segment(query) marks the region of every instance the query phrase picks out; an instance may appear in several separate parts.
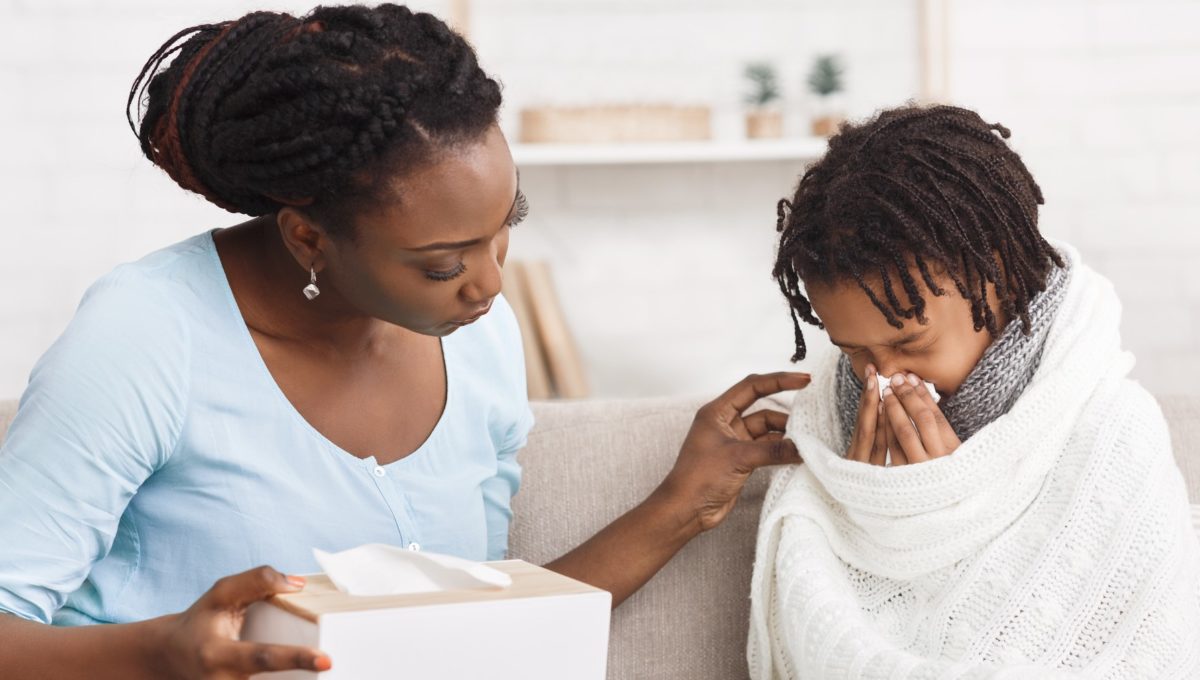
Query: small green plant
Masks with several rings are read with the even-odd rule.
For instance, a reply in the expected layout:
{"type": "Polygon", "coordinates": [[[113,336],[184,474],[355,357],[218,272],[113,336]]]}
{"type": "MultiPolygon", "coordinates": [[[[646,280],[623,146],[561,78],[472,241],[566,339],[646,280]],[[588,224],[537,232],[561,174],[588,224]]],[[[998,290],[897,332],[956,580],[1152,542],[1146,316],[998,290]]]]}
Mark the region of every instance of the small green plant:
{"type": "Polygon", "coordinates": [[[819,96],[824,97],[843,90],[844,84],[842,79],[843,69],[838,58],[833,55],[819,55],[815,61],[812,69],[808,76],[807,82],[811,91],[819,96]]]}
{"type": "Polygon", "coordinates": [[[758,107],[763,107],[779,99],[780,95],[776,70],[774,66],[763,62],[748,64],[745,70],[745,76],[752,86],[752,90],[746,95],[746,103],[758,107]]]}

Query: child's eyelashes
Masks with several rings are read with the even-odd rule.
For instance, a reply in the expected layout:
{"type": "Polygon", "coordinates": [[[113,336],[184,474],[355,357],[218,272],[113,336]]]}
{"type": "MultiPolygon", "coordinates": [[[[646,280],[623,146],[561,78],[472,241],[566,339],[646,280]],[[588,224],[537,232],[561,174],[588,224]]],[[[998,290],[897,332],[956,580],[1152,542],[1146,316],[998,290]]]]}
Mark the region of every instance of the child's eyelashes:
{"type": "Polygon", "coordinates": [[[448,270],[428,270],[423,273],[430,280],[442,282],[452,280],[459,277],[466,271],[466,267],[465,263],[460,262],[452,268],[448,270]]]}
{"type": "Polygon", "coordinates": [[[919,347],[904,347],[903,349],[906,353],[913,354],[918,354],[925,353],[933,349],[936,343],[934,342],[928,342],[919,347]]]}

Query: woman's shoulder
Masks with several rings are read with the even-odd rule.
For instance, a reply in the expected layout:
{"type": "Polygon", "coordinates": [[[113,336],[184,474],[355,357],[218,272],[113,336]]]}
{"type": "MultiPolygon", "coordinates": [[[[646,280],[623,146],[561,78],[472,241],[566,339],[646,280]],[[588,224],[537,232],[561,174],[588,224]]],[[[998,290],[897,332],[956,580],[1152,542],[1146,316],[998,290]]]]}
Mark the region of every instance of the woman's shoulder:
{"type": "Polygon", "coordinates": [[[153,252],[137,260],[119,265],[93,283],[85,293],[80,304],[81,310],[90,306],[119,307],[132,304],[145,314],[164,314],[179,308],[194,309],[199,300],[210,296],[217,262],[210,234],[203,233],[153,252]]]}
{"type": "Polygon", "coordinates": [[[85,450],[117,460],[145,459],[148,470],[162,463],[173,448],[186,412],[191,382],[195,326],[205,320],[196,308],[198,260],[205,250],[199,236],[151,254],[135,262],[116,267],[90,286],[65,330],[33,366],[11,434],[35,455],[60,449],[45,438],[53,431],[64,442],[69,431],[85,450]]]}
{"type": "Polygon", "coordinates": [[[204,310],[212,307],[211,236],[202,234],[149,254],[136,261],[118,266],[94,282],[86,291],[67,327],[36,364],[32,373],[30,387],[42,386],[51,375],[54,381],[83,379],[101,372],[108,383],[136,381],[147,374],[155,374],[158,381],[183,382],[188,367],[195,324],[209,323],[204,310]]]}

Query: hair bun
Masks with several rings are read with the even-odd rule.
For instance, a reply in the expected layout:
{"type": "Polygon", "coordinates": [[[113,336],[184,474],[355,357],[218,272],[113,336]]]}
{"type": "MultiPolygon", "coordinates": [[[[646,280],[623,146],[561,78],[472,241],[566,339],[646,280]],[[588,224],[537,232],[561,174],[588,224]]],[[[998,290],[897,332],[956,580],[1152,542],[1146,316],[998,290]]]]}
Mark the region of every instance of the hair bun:
{"type": "Polygon", "coordinates": [[[183,187],[230,211],[254,215],[269,213],[284,205],[308,204],[318,206],[337,203],[354,190],[369,191],[362,178],[379,174],[368,167],[386,160],[392,173],[428,157],[428,146],[478,136],[494,123],[500,102],[499,85],[482,71],[469,44],[437,18],[395,5],[369,6],[318,7],[303,18],[272,12],[254,12],[234,21],[195,26],[177,33],[150,58],[133,84],[128,104],[146,103],[140,124],[128,117],[146,156],[183,187]]]}

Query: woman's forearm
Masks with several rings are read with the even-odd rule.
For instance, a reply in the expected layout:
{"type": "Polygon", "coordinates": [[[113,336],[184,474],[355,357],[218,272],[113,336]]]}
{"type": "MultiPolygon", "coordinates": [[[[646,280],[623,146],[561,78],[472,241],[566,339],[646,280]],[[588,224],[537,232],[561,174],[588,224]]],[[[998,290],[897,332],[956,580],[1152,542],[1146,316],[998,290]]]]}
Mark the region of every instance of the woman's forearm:
{"type": "Polygon", "coordinates": [[[156,656],[160,650],[157,619],[138,623],[69,627],[57,627],[29,621],[10,615],[0,614],[0,668],[4,677],[106,680],[137,680],[163,677],[156,669],[156,656]]]}
{"type": "Polygon", "coordinates": [[[658,491],[575,549],[545,566],[551,570],[610,592],[613,597],[614,608],[648,582],[689,541],[701,532],[701,525],[694,510],[658,491]]]}

